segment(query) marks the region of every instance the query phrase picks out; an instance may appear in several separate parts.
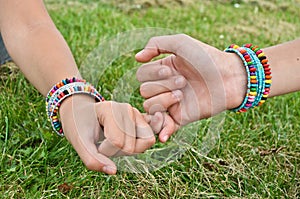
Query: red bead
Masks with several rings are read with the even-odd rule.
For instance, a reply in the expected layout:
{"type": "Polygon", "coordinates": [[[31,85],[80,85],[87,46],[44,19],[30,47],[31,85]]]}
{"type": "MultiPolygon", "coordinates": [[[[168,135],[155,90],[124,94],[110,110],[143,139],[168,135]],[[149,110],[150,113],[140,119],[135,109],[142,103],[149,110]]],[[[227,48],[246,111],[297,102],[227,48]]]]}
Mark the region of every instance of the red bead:
{"type": "Polygon", "coordinates": [[[258,55],[263,52],[262,50],[258,50],[256,53],[256,55],[258,55]]]}
{"type": "Polygon", "coordinates": [[[240,112],[247,112],[247,109],[243,108],[238,111],[240,112]]]}
{"type": "Polygon", "coordinates": [[[264,68],[269,67],[269,64],[265,64],[267,63],[263,64],[263,66],[264,68]]]}
{"type": "Polygon", "coordinates": [[[250,43],[243,45],[248,48],[251,48],[252,44],[250,43]]]}
{"type": "Polygon", "coordinates": [[[244,56],[245,59],[249,59],[250,58],[250,54],[249,56],[248,54],[244,56]]]}
{"type": "Polygon", "coordinates": [[[267,71],[266,73],[265,71],[265,75],[271,75],[271,71],[267,71]]]}
{"type": "Polygon", "coordinates": [[[249,71],[251,72],[255,72],[256,70],[256,68],[250,68],[249,71]]]}

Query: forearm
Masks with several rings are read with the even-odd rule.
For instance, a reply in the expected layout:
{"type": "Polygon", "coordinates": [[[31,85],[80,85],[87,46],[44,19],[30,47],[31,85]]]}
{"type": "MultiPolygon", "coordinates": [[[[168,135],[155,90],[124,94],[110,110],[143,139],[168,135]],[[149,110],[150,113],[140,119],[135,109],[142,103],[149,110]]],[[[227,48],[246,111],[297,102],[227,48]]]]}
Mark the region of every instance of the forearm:
{"type": "Polygon", "coordinates": [[[0,0],[0,28],[5,44],[10,55],[14,61],[19,67],[29,81],[44,95],[46,95],[50,88],[56,83],[67,77],[80,76],[79,72],[72,54],[67,44],[62,36],[55,26],[48,14],[41,0],[28,0],[24,1],[10,0],[0,0]]]}
{"type": "Polygon", "coordinates": [[[270,65],[272,74],[272,84],[271,88],[270,97],[277,96],[293,92],[300,90],[300,39],[295,40],[281,44],[263,49],[266,55],[270,65]]]}

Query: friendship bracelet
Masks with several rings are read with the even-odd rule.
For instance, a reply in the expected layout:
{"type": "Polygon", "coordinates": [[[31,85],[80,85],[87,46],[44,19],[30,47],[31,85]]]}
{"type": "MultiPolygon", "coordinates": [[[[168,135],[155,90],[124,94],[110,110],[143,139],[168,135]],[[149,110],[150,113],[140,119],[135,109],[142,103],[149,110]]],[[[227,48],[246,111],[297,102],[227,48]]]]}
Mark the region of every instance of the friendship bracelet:
{"type": "Polygon", "coordinates": [[[264,83],[265,77],[263,68],[261,63],[260,62],[260,61],[256,55],[251,49],[247,48],[245,48],[246,50],[253,60],[255,66],[257,71],[258,86],[258,90],[257,97],[256,97],[254,102],[253,103],[253,107],[258,106],[258,105],[262,98],[264,89],[265,89],[265,85],[264,83]]]}
{"type": "Polygon", "coordinates": [[[226,47],[225,52],[232,52],[237,54],[242,60],[246,70],[247,74],[247,89],[245,97],[242,103],[239,107],[232,109],[232,111],[239,112],[246,112],[249,106],[250,108],[251,106],[251,105],[254,100],[253,94],[254,95],[256,91],[256,89],[254,89],[256,86],[256,82],[255,75],[252,74],[255,73],[256,70],[255,69],[252,65],[251,59],[247,52],[243,49],[238,46],[239,45],[231,44],[227,49],[226,47]]]}
{"type": "Polygon", "coordinates": [[[267,62],[268,62],[264,53],[258,47],[251,44],[246,44],[241,47],[237,45],[233,44],[229,46],[229,47],[225,49],[225,52],[232,52],[237,54],[242,60],[246,70],[247,74],[247,91],[244,99],[242,103],[239,107],[232,109],[232,111],[239,112],[245,112],[249,109],[263,104],[266,100],[270,91],[271,81],[271,77],[272,79],[270,68],[267,62]]]}
{"type": "Polygon", "coordinates": [[[48,93],[46,99],[46,112],[53,128],[54,130],[58,135],[63,136],[64,134],[60,120],[58,115],[59,109],[63,100],[67,99],[66,98],[75,94],[87,94],[93,96],[97,102],[104,101],[104,99],[92,85],[88,83],[84,80],[73,77],[74,78],[63,80],[55,85],[53,87],[48,93]]]}
{"type": "Polygon", "coordinates": [[[265,80],[264,81],[265,85],[265,89],[264,89],[262,98],[258,105],[260,106],[262,104],[266,101],[268,96],[270,92],[271,82],[272,84],[271,68],[269,67],[268,60],[265,54],[258,46],[254,46],[251,44],[245,44],[244,47],[249,48],[253,51],[254,51],[256,55],[259,59],[263,67],[264,72],[265,76],[265,80]]]}

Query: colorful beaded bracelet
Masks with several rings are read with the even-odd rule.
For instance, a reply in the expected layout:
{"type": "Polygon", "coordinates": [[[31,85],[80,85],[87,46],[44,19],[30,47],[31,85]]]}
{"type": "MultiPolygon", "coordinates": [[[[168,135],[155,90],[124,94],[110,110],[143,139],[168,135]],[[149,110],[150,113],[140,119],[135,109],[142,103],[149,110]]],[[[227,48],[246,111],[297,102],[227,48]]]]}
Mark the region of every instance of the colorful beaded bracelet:
{"type": "Polygon", "coordinates": [[[252,44],[245,44],[244,47],[251,49],[256,55],[260,61],[261,65],[262,64],[265,77],[264,84],[265,82],[265,87],[264,89],[262,98],[258,105],[259,106],[264,103],[267,99],[268,96],[270,92],[271,82],[272,84],[271,68],[269,67],[268,60],[266,56],[262,50],[257,46],[253,46],[252,44]]]}
{"type": "Polygon", "coordinates": [[[226,47],[225,52],[232,52],[237,54],[242,60],[246,70],[247,74],[247,89],[245,97],[242,103],[239,107],[232,109],[233,111],[238,112],[246,112],[248,108],[252,106],[252,102],[253,102],[255,98],[257,85],[256,76],[256,70],[252,64],[252,61],[250,55],[242,48],[234,44],[231,44],[227,49],[226,47]]]}
{"type": "Polygon", "coordinates": [[[93,96],[97,102],[102,101],[104,101],[104,99],[96,90],[92,85],[83,80],[75,78],[68,79],[68,78],[64,80],[63,80],[55,85],[53,87],[48,93],[46,99],[46,111],[52,126],[54,130],[58,135],[63,136],[64,134],[61,123],[59,120],[59,116],[58,115],[59,111],[59,107],[61,106],[62,101],[66,99],[68,97],[75,94],[87,94],[93,96]]]}
{"type": "Polygon", "coordinates": [[[224,50],[227,52],[232,52],[237,54],[242,60],[246,69],[247,75],[247,91],[244,99],[242,103],[239,107],[232,109],[233,111],[238,112],[245,112],[249,109],[260,105],[264,103],[270,91],[271,81],[271,74],[269,66],[267,63],[268,61],[264,53],[256,46],[252,46],[252,44],[244,44],[242,48],[237,45],[233,44],[224,50]]]}
{"type": "Polygon", "coordinates": [[[245,48],[248,53],[251,57],[253,61],[255,68],[256,66],[257,74],[258,84],[257,95],[254,102],[253,103],[253,107],[258,106],[258,105],[262,98],[263,92],[265,87],[264,80],[265,78],[264,71],[259,59],[258,58],[252,50],[248,48],[245,48]]]}

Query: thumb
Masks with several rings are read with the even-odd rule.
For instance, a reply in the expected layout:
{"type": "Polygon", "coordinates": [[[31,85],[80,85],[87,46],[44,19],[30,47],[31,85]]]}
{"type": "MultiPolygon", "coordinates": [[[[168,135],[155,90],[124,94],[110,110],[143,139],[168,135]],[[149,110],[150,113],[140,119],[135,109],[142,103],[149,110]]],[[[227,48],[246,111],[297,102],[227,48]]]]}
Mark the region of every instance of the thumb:
{"type": "Polygon", "coordinates": [[[95,144],[92,140],[88,140],[84,137],[82,136],[78,136],[77,139],[71,139],[70,141],[76,151],[85,165],[89,170],[98,171],[111,175],[116,174],[117,170],[115,163],[103,154],[99,153],[95,144]]]}
{"type": "Polygon", "coordinates": [[[147,62],[151,60],[153,58],[161,54],[169,53],[172,54],[176,54],[176,52],[181,43],[189,36],[182,34],[178,34],[176,35],[170,35],[164,36],[152,37],[148,42],[144,49],[137,53],[135,57],[138,62],[147,62]]]}

